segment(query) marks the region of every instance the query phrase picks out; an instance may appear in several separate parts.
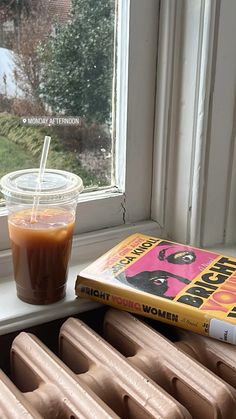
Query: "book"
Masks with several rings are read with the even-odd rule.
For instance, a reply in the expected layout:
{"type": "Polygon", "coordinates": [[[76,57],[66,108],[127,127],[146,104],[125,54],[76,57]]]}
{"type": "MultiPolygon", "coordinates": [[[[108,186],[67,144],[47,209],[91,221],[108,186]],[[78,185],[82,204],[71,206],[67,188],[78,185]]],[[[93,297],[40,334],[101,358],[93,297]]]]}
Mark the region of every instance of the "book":
{"type": "Polygon", "coordinates": [[[94,300],[111,306],[177,326],[203,335],[212,337],[228,343],[236,344],[236,258],[154,237],[141,234],[133,234],[114,247],[79,273],[76,280],[75,291],[76,295],[80,297],[94,300]]]}

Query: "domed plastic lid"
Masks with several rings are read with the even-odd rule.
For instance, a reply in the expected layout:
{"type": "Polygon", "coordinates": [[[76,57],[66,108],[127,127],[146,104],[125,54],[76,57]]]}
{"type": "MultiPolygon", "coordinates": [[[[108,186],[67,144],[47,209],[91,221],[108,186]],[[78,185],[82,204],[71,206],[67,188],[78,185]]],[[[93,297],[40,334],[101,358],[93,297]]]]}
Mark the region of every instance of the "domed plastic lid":
{"type": "Polygon", "coordinates": [[[12,172],[2,177],[0,181],[0,187],[1,191],[5,197],[25,201],[30,201],[36,196],[39,200],[50,202],[51,201],[66,201],[78,197],[79,193],[83,191],[83,182],[80,177],[72,173],[66,171],[50,169],[46,169],[42,180],[39,186],[39,169],[26,169],[12,172]]]}

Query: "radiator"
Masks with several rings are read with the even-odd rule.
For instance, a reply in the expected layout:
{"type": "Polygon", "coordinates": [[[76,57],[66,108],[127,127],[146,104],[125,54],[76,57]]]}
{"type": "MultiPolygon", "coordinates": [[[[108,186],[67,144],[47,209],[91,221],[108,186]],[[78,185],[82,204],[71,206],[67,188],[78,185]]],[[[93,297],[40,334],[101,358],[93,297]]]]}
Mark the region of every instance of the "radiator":
{"type": "Polygon", "coordinates": [[[62,320],[57,330],[55,323],[44,325],[40,329],[19,332],[7,340],[2,337],[0,341],[1,356],[10,359],[9,366],[0,372],[0,419],[35,419],[116,418],[133,419],[146,418],[158,418],[179,419],[183,418],[210,419],[236,419],[236,347],[174,328],[146,319],[135,317],[131,314],[113,309],[104,308],[104,310],[94,310],[86,318],[86,314],[62,320]],[[50,343],[51,333],[56,336],[57,346],[50,343]],[[9,348],[5,342],[10,340],[9,348]]]}

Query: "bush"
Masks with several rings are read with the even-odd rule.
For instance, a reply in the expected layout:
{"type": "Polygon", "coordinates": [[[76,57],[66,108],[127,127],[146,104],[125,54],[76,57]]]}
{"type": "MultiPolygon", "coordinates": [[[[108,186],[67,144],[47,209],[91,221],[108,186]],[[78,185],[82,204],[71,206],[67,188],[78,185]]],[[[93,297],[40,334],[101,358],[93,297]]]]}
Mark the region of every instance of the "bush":
{"type": "Polygon", "coordinates": [[[94,121],[111,123],[113,85],[114,23],[115,1],[93,0],[72,0],[71,15],[69,21],[62,25],[56,25],[56,37],[53,32],[47,41],[39,43],[38,52],[42,68],[40,74],[39,92],[44,102],[51,106],[54,112],[65,112],[69,115],[81,116],[90,122],[94,121]]]}
{"type": "Polygon", "coordinates": [[[11,101],[11,114],[22,117],[27,116],[33,116],[45,114],[45,110],[36,102],[32,100],[31,101],[26,99],[13,98],[11,101]]]}
{"type": "Polygon", "coordinates": [[[51,136],[52,140],[48,157],[47,166],[56,169],[67,170],[79,175],[83,180],[85,186],[93,186],[97,185],[99,186],[104,185],[104,181],[88,170],[83,169],[78,159],[74,153],[69,151],[65,151],[61,141],[55,132],[55,127],[35,127],[22,125],[21,118],[5,113],[0,113],[0,135],[4,136],[10,141],[17,144],[31,152],[32,156],[36,157],[40,160],[43,142],[45,135],[51,136]]]}
{"type": "Polygon", "coordinates": [[[11,112],[11,107],[12,103],[11,99],[7,98],[5,95],[1,94],[0,95],[0,112],[11,112]]]}
{"type": "Polygon", "coordinates": [[[86,125],[86,124],[82,122],[81,125],[69,126],[58,126],[54,127],[55,132],[62,141],[65,146],[70,150],[76,151],[80,153],[86,152],[90,151],[95,152],[99,150],[104,149],[108,152],[110,152],[112,143],[111,136],[107,128],[107,130],[98,124],[94,123],[90,125],[86,125]]]}

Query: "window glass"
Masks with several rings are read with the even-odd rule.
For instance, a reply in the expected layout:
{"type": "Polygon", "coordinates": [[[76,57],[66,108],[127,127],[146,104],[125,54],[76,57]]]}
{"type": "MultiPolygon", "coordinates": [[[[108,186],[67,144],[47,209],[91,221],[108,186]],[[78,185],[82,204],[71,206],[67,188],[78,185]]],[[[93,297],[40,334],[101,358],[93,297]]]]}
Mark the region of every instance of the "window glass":
{"type": "Polygon", "coordinates": [[[2,0],[0,7],[0,160],[0,176],[11,171],[29,167],[38,167],[44,136],[49,134],[52,138],[47,167],[69,170],[82,176],[86,188],[95,188],[113,185],[113,148],[115,88],[115,64],[116,0],[28,0],[14,1],[2,0]]]}
{"type": "MultiPolygon", "coordinates": [[[[20,115],[6,112],[6,106],[0,98],[1,116],[18,118],[10,130],[7,125],[8,120],[0,123],[1,137],[5,138],[4,145],[9,146],[9,138],[16,130],[15,141],[10,138],[13,146],[18,145],[17,158],[20,158],[20,149],[24,151],[20,168],[30,166],[38,166],[45,132],[52,136],[47,167],[61,167],[80,174],[83,179],[86,187],[85,193],[80,195],[77,208],[75,234],[94,232],[100,230],[150,219],[155,95],[159,16],[159,0],[125,0],[33,0],[27,1],[0,0],[0,27],[1,49],[7,49],[8,54],[21,57],[17,49],[18,38],[23,36],[22,26],[14,22],[14,17],[20,15],[20,22],[27,22],[25,39],[34,38],[34,32],[43,34],[36,51],[41,61],[51,53],[46,73],[45,66],[38,75],[44,78],[40,86],[40,98],[43,102],[46,116],[59,117],[79,117],[82,124],[78,144],[71,133],[77,127],[59,126],[60,130],[70,130],[67,143],[55,133],[58,128],[56,123],[50,127],[39,124],[32,125],[32,121],[23,122],[24,116],[40,116],[38,112],[32,113],[36,103],[32,99],[30,109],[20,115]],[[62,76],[59,85],[52,85],[50,77],[61,77],[60,68],[67,69],[68,62],[74,62],[71,71],[77,71],[80,78],[80,63],[85,63],[87,68],[92,69],[89,53],[93,52],[95,43],[103,57],[94,70],[97,77],[92,85],[92,95],[88,94],[86,89],[77,91],[74,97],[70,96],[72,103],[82,96],[86,107],[73,114],[71,109],[65,110],[69,102],[65,102],[63,112],[56,108],[61,104],[61,94],[67,88],[63,83],[69,79],[62,76]],[[81,26],[84,32],[89,29],[88,43],[85,43],[85,33],[78,35],[71,30],[75,5],[81,5],[76,8],[77,17],[82,19],[81,26]],[[64,50],[67,60],[59,60],[60,55],[55,55],[55,44],[61,52],[65,43],[60,31],[67,27],[68,41],[64,50]],[[103,108],[102,114],[94,110],[93,99],[98,98],[100,103],[104,104],[106,96],[108,106],[103,108]],[[79,52],[87,52],[79,59],[75,60],[75,53],[71,54],[71,45],[76,46],[79,52]],[[54,103],[46,89],[55,89],[58,101],[54,103]],[[35,127],[40,133],[40,140],[33,134],[35,127]],[[70,162],[72,156],[76,157],[73,167],[70,162]],[[95,22],[100,31],[94,34],[95,22]],[[53,24],[43,24],[43,16],[47,23],[49,19],[53,24]],[[27,130],[27,135],[23,135],[19,128],[27,130]],[[5,26],[4,43],[1,30],[5,26]],[[34,15],[39,13],[38,25],[34,15]],[[90,17],[90,9],[93,9],[94,17],[90,17]],[[70,6],[69,11],[65,11],[65,4],[70,6]],[[85,102],[87,96],[93,100],[85,102]],[[102,10],[105,14],[103,20],[101,16],[102,10]],[[61,18],[62,3],[64,12],[61,18]],[[29,31],[30,25],[30,18],[33,22],[29,31]],[[49,26],[52,32],[47,33],[49,26]],[[105,26],[104,22],[111,24],[105,26]],[[5,33],[10,30],[10,35],[5,33]],[[101,71],[96,73],[99,67],[101,71]]],[[[0,216],[0,250],[9,249],[9,242],[7,227],[7,211],[1,207],[0,216]]],[[[0,91],[4,98],[10,93],[1,74],[7,62],[5,57],[0,61],[0,91]]],[[[15,169],[9,165],[13,163],[13,152],[8,148],[1,154],[0,167],[8,158],[8,166],[3,173],[15,169]]],[[[19,103],[22,86],[19,79],[19,71],[13,71],[13,84],[17,102],[19,103]]],[[[18,109],[23,109],[23,101],[18,109]]]]}

